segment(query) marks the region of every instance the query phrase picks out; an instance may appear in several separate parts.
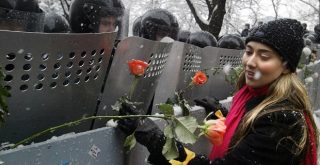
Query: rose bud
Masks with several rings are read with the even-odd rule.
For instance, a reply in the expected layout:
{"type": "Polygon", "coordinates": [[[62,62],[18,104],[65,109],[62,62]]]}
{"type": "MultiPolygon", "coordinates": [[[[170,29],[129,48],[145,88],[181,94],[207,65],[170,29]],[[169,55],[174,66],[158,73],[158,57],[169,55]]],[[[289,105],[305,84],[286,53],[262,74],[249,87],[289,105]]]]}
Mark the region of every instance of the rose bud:
{"type": "Polygon", "coordinates": [[[127,62],[129,63],[128,64],[131,74],[132,74],[136,76],[140,76],[144,75],[145,71],[145,70],[149,65],[149,64],[143,61],[139,60],[131,60],[127,62]]]}
{"type": "Polygon", "coordinates": [[[197,71],[192,79],[192,83],[195,85],[202,85],[206,83],[208,78],[207,79],[207,75],[203,72],[201,71],[197,71]]]}
{"type": "Polygon", "coordinates": [[[220,145],[222,143],[224,135],[226,130],[225,119],[217,119],[215,120],[209,120],[205,122],[205,126],[204,131],[205,136],[208,138],[213,145],[220,145]]]}

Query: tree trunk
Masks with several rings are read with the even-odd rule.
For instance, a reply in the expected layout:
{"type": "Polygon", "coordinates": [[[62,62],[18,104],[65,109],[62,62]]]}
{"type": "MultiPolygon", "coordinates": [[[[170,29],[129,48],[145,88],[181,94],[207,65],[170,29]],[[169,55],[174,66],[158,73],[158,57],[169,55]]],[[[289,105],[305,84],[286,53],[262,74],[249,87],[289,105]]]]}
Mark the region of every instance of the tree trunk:
{"type": "Polygon", "coordinates": [[[186,0],[187,3],[197,23],[201,29],[202,30],[207,31],[214,35],[217,39],[219,37],[219,33],[220,33],[223,22],[224,16],[226,12],[225,8],[226,0],[206,0],[207,7],[208,7],[209,11],[207,22],[204,19],[200,18],[202,16],[198,15],[198,14],[197,10],[191,0],[186,0]],[[213,5],[211,6],[208,5],[213,5]]]}

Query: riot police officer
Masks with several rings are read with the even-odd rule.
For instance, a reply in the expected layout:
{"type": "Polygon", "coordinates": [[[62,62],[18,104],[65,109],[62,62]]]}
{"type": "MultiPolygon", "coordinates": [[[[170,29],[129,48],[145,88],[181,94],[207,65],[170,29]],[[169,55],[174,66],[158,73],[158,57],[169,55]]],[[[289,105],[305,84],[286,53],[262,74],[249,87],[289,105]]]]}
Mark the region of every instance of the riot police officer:
{"type": "Polygon", "coordinates": [[[58,14],[51,12],[47,13],[46,13],[45,17],[44,32],[49,33],[65,33],[70,32],[70,27],[68,21],[62,16],[58,14]]]}
{"type": "Polygon", "coordinates": [[[318,24],[314,27],[315,37],[315,41],[316,43],[320,43],[320,24],[318,24]]]}
{"type": "Polygon", "coordinates": [[[245,49],[245,44],[243,40],[238,36],[233,34],[227,34],[223,36],[219,39],[218,43],[218,47],[223,48],[231,49],[235,49],[240,50],[245,49]]]}
{"type": "Polygon", "coordinates": [[[304,34],[303,38],[306,39],[310,40],[313,44],[314,43],[316,42],[316,38],[317,34],[313,32],[307,32],[309,33],[304,34]]]}
{"type": "Polygon", "coordinates": [[[125,8],[121,0],[74,0],[71,5],[69,13],[70,13],[70,21],[71,31],[74,33],[93,33],[110,32],[114,32],[118,29],[118,38],[113,45],[113,49],[111,53],[107,69],[104,78],[104,82],[102,86],[101,93],[103,93],[106,80],[108,74],[117,48],[118,43],[120,42],[119,38],[121,30],[122,17],[124,13],[125,8]]]}
{"type": "Polygon", "coordinates": [[[307,24],[306,23],[302,23],[302,25],[304,30],[304,34],[309,33],[309,30],[307,30],[307,24]]]}
{"type": "Polygon", "coordinates": [[[198,31],[190,34],[189,38],[187,39],[187,43],[195,45],[201,48],[208,46],[216,47],[217,45],[217,41],[215,37],[210,33],[206,31],[198,31]]]}
{"type": "Polygon", "coordinates": [[[148,11],[142,16],[141,23],[140,37],[141,37],[152,40],[159,41],[164,37],[169,37],[175,40],[177,39],[177,35],[179,30],[179,26],[178,22],[176,18],[173,14],[168,11],[164,9],[154,9],[148,11]]]}
{"type": "Polygon", "coordinates": [[[246,22],[245,27],[241,33],[241,37],[247,37],[249,33],[250,25],[251,24],[247,23],[246,22]]]}
{"type": "Polygon", "coordinates": [[[132,28],[133,37],[134,36],[140,36],[141,22],[142,16],[138,16],[140,17],[137,17],[133,23],[132,28]]]}
{"type": "MultiPolygon", "coordinates": [[[[118,39],[121,31],[121,22],[125,7],[124,6],[121,0],[74,0],[71,5],[69,13],[70,13],[70,21],[71,31],[75,33],[93,33],[110,32],[114,32],[118,27],[118,39]]],[[[116,40],[112,51],[108,66],[106,75],[108,74],[112,60],[116,50],[117,45],[121,40],[116,40]]]]}
{"type": "Polygon", "coordinates": [[[117,27],[120,29],[121,21],[124,11],[124,6],[121,0],[74,0],[70,8],[70,24],[72,32],[77,33],[92,33],[107,32],[111,32],[115,31],[117,27]]]}
{"type": "Polygon", "coordinates": [[[187,42],[187,40],[189,37],[191,33],[190,31],[186,30],[180,30],[178,34],[177,40],[183,42],[187,42]]]}

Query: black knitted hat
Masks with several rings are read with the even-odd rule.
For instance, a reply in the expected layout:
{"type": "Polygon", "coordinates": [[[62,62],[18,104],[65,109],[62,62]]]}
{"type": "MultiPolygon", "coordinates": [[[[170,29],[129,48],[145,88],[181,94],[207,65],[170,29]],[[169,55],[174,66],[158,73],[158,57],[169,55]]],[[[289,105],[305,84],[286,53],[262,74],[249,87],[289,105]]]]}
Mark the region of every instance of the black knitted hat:
{"type": "Polygon", "coordinates": [[[292,19],[277,19],[279,20],[274,20],[260,26],[252,29],[249,33],[248,37],[246,39],[246,45],[250,41],[256,41],[267,45],[271,47],[279,53],[287,63],[287,67],[292,71],[290,72],[295,72],[297,66],[301,55],[302,50],[304,46],[303,37],[304,30],[300,22],[296,20],[292,19]]]}

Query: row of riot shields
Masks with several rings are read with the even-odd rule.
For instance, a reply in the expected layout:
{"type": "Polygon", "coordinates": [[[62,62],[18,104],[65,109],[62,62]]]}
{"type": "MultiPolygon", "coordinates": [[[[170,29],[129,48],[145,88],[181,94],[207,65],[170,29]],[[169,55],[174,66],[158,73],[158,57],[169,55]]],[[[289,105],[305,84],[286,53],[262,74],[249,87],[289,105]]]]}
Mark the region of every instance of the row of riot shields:
{"type": "MultiPolygon", "coordinates": [[[[150,64],[144,75],[140,78],[132,97],[133,101],[142,103],[139,108],[144,109],[146,114],[148,109],[155,113],[159,112],[156,105],[174,96],[174,92],[186,88],[195,72],[199,70],[212,68],[219,69],[219,73],[213,74],[214,70],[208,70],[209,79],[207,83],[200,87],[195,87],[185,93],[186,99],[192,104],[194,99],[201,98],[208,96],[217,98],[221,100],[227,98],[234,88],[225,81],[225,74],[221,70],[227,65],[234,67],[240,65],[243,51],[210,47],[202,48],[179,42],[158,42],[136,37],[130,37],[123,40],[117,46],[113,57],[112,52],[117,33],[86,34],[55,34],[35,33],[0,31],[0,65],[5,74],[5,78],[2,82],[12,95],[8,99],[10,115],[6,117],[6,122],[0,129],[0,143],[8,142],[14,143],[42,130],[67,122],[76,120],[86,116],[101,115],[116,115],[112,108],[118,98],[128,93],[134,77],[129,72],[127,61],[133,59],[144,60],[150,64]]],[[[124,139],[123,135],[116,129],[105,127],[105,121],[97,120],[82,123],[78,125],[64,128],[45,135],[35,140],[35,142],[45,141],[15,149],[0,151],[0,163],[11,164],[55,164],[59,165],[76,164],[146,164],[147,150],[140,145],[128,154],[122,148],[124,139]]],[[[306,85],[315,109],[319,109],[319,86],[319,78],[315,76],[313,82],[306,85]]],[[[208,154],[211,147],[207,140],[201,139],[195,145],[187,147],[198,153],[208,154]]],[[[205,117],[204,110],[194,107],[192,113],[201,122],[205,117]]],[[[307,66],[315,73],[319,71],[319,63],[307,66]]],[[[158,126],[163,127],[165,123],[160,121],[158,126]]],[[[229,105],[230,101],[226,100],[223,105],[229,105]]],[[[299,75],[304,79],[302,71],[299,75]]]]}
{"type": "MultiPolygon", "coordinates": [[[[33,134],[55,126],[87,116],[100,115],[112,115],[116,114],[111,108],[119,97],[128,94],[130,86],[134,78],[129,72],[127,61],[133,59],[145,60],[150,65],[143,76],[139,80],[132,98],[136,102],[141,102],[140,108],[146,111],[152,109],[152,113],[157,113],[156,104],[164,102],[168,98],[173,97],[175,91],[186,88],[195,72],[204,68],[218,67],[222,68],[226,64],[238,65],[241,57],[241,51],[230,50],[208,47],[203,49],[179,42],[157,42],[135,37],[130,37],[123,40],[118,44],[114,56],[111,55],[117,33],[87,34],[55,34],[0,31],[0,64],[6,76],[2,82],[9,91],[11,95],[8,99],[10,115],[6,117],[6,122],[0,129],[0,143],[15,143],[33,134]]],[[[124,164],[125,160],[139,164],[145,163],[144,158],[138,161],[136,157],[147,157],[147,151],[140,146],[130,156],[125,156],[122,149],[123,137],[116,129],[108,128],[95,129],[105,126],[106,121],[97,120],[82,123],[51,132],[34,140],[34,142],[46,141],[21,148],[0,152],[0,160],[10,164],[35,164],[40,163],[61,164],[65,163],[80,164],[86,162],[90,164],[104,164],[110,162],[118,164],[124,164]],[[76,134],[68,132],[83,132],[76,134]]],[[[229,95],[231,87],[224,82],[224,75],[210,76],[210,80],[202,88],[196,87],[186,93],[185,97],[192,103],[193,99],[209,95],[222,99],[229,95]]],[[[193,150],[205,153],[211,148],[204,139],[195,145],[193,150]]],[[[200,122],[205,117],[201,110],[194,113],[200,122]]]]}
{"type": "MultiPolygon", "coordinates": [[[[158,42],[136,37],[130,37],[123,40],[117,46],[114,56],[110,64],[111,55],[116,35],[115,33],[90,34],[55,34],[0,31],[0,63],[6,76],[2,82],[12,95],[8,99],[10,115],[6,117],[6,122],[0,129],[0,142],[16,142],[42,130],[67,122],[76,120],[86,116],[101,115],[115,115],[111,108],[118,98],[127,94],[134,77],[130,73],[126,62],[132,59],[145,60],[149,65],[144,76],[140,78],[132,98],[136,102],[141,102],[140,108],[144,110],[153,109],[151,113],[157,113],[158,111],[155,105],[164,102],[169,98],[174,96],[174,92],[185,88],[190,82],[192,77],[196,71],[213,67],[220,68],[227,64],[234,66],[240,65],[241,51],[210,47],[202,48],[179,42],[158,42]]],[[[184,94],[192,105],[192,99],[208,96],[213,96],[224,100],[233,88],[224,81],[225,75],[221,73],[210,77],[208,83],[201,87],[196,87],[184,94]]],[[[34,141],[42,141],[55,135],[59,135],[70,132],[81,132],[104,126],[106,121],[95,121],[85,122],[73,127],[69,127],[50,133],[34,141]]]]}

